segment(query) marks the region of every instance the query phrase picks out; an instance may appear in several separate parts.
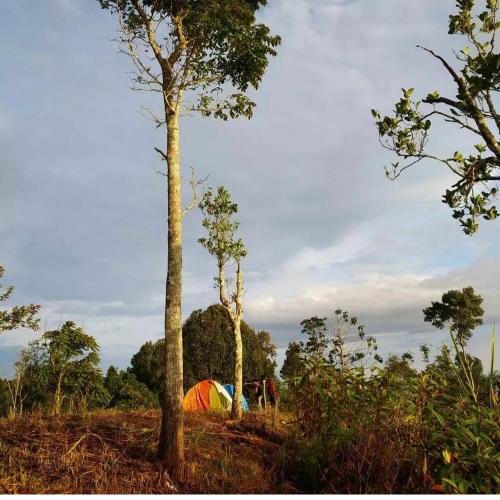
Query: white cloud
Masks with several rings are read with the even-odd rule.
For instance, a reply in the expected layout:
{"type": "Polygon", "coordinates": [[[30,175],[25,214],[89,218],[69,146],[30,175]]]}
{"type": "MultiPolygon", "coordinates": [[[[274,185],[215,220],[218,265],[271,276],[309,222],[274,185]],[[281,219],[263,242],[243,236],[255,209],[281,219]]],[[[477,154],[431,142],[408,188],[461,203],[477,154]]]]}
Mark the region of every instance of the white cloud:
{"type": "Polygon", "coordinates": [[[295,254],[286,259],[278,275],[287,276],[291,273],[302,272],[312,269],[327,269],[335,265],[342,264],[360,257],[364,253],[366,253],[369,244],[370,236],[367,232],[358,232],[354,233],[350,233],[335,244],[329,247],[321,248],[305,247],[295,254]]]}
{"type": "Polygon", "coordinates": [[[375,273],[357,277],[356,283],[344,283],[334,286],[310,286],[295,291],[295,293],[283,296],[275,296],[263,295],[247,301],[247,310],[249,319],[262,323],[267,321],[271,323],[290,322],[299,323],[302,319],[315,315],[323,316],[329,315],[338,307],[345,309],[358,316],[365,324],[376,323],[379,331],[401,331],[405,329],[423,327],[420,310],[441,294],[443,289],[424,286],[428,276],[412,275],[393,276],[375,273]]]}

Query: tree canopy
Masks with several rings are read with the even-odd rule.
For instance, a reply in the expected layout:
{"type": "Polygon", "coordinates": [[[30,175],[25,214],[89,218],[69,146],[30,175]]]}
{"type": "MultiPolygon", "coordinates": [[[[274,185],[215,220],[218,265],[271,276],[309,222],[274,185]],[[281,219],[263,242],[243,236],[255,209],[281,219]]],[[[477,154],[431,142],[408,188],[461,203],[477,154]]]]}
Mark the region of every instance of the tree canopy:
{"type": "MultiPolygon", "coordinates": [[[[227,312],[220,304],[215,304],[204,310],[194,310],[183,325],[184,365],[184,390],[188,389],[201,380],[211,378],[224,383],[232,383],[234,375],[232,359],[234,355],[234,340],[231,321],[227,312]]],[[[243,380],[248,380],[274,377],[276,365],[275,359],[276,349],[272,343],[270,333],[263,331],[257,332],[242,320],[241,329],[243,348],[243,380]]],[[[153,391],[160,386],[159,378],[162,374],[160,369],[163,358],[164,341],[160,340],[154,344],[147,341],[134,356],[130,371],[136,375],[137,379],[145,384],[153,391]]]]}
{"type": "MultiPolygon", "coordinates": [[[[234,375],[233,359],[234,355],[234,339],[231,321],[227,312],[221,305],[217,304],[208,307],[205,311],[197,310],[192,313],[183,326],[183,337],[185,349],[185,385],[187,389],[197,382],[207,378],[212,378],[223,383],[233,383],[234,375]]],[[[246,322],[241,321],[241,334],[243,346],[243,380],[262,379],[274,376],[276,364],[274,360],[276,352],[274,346],[271,342],[269,334],[257,333],[246,322]]]]}
{"type": "Polygon", "coordinates": [[[131,366],[129,370],[138,380],[143,383],[154,393],[160,395],[163,384],[163,380],[164,374],[162,369],[162,365],[164,360],[164,341],[161,340],[155,343],[148,341],[142,345],[138,352],[134,354],[131,360],[131,366]]]}
{"type": "Polygon", "coordinates": [[[285,359],[281,369],[280,374],[283,379],[287,379],[291,380],[295,379],[301,375],[304,371],[304,361],[302,358],[302,354],[303,344],[298,342],[290,342],[285,353],[285,359]]]}
{"type": "Polygon", "coordinates": [[[455,97],[441,95],[436,89],[421,100],[412,100],[414,88],[402,89],[403,95],[396,104],[392,115],[384,116],[372,109],[382,146],[395,153],[400,160],[392,163],[390,168],[385,168],[388,178],[395,179],[408,168],[424,160],[431,160],[447,167],[457,178],[456,183],[446,190],[442,200],[453,210],[453,217],[459,221],[465,234],[471,235],[479,229],[479,219],[494,220],[499,214],[494,202],[498,189],[492,182],[500,180],[500,145],[497,138],[500,131],[500,116],[497,112],[495,103],[500,87],[500,55],[496,50],[496,32],[500,24],[498,20],[499,0],[481,0],[482,7],[478,13],[476,0],[456,0],[457,12],[449,17],[449,34],[464,36],[466,45],[454,53],[460,69],[433,50],[418,46],[438,61],[447,73],[456,91],[455,97]],[[475,142],[474,149],[469,152],[451,151],[446,155],[441,155],[429,150],[428,143],[431,128],[438,119],[470,135],[475,142]]]}
{"type": "Polygon", "coordinates": [[[277,54],[275,48],[280,44],[280,37],[272,34],[267,26],[256,22],[256,11],[268,2],[264,0],[98,0],[102,7],[118,14],[120,18],[124,51],[128,53],[136,65],[138,72],[135,83],[138,90],[153,87],[163,93],[170,106],[179,104],[185,91],[196,94],[195,101],[187,103],[185,110],[199,111],[206,116],[212,115],[225,120],[242,116],[251,117],[255,104],[245,93],[249,86],[257,88],[265,72],[269,57],[277,54]],[[156,59],[160,66],[159,71],[152,68],[151,59],[156,59]],[[225,92],[232,87],[233,92],[225,92]]]}
{"type": "Polygon", "coordinates": [[[109,394],[110,399],[106,406],[127,409],[134,409],[155,408],[159,406],[159,400],[156,394],[149,389],[145,384],[137,380],[136,376],[130,371],[119,370],[113,366],[109,366],[104,381],[104,385],[109,394]]]}
{"type": "Polygon", "coordinates": [[[357,317],[350,315],[348,311],[336,309],[331,320],[315,316],[303,320],[300,324],[302,328],[302,334],[307,336],[307,342],[290,342],[287,349],[283,366],[280,374],[286,379],[292,380],[304,374],[309,364],[320,365],[342,370],[346,370],[368,358],[372,358],[379,363],[383,361],[377,352],[378,348],[376,340],[373,336],[366,336],[364,326],[359,323],[357,317]]]}
{"type": "Polygon", "coordinates": [[[200,208],[205,216],[203,220],[203,226],[207,231],[207,236],[199,239],[200,244],[212,255],[217,258],[218,267],[223,267],[233,260],[236,261],[246,256],[246,250],[241,239],[236,239],[236,233],[239,227],[239,222],[232,219],[238,211],[238,205],[232,201],[229,193],[224,186],[219,186],[215,194],[209,188],[200,204],[200,208]]]}
{"type": "Polygon", "coordinates": [[[460,290],[449,290],[443,294],[441,302],[435,301],[431,302],[431,306],[423,310],[425,321],[430,323],[437,328],[442,329],[446,326],[449,326],[451,332],[455,334],[460,345],[464,345],[470,338],[475,328],[483,324],[483,317],[484,311],[482,307],[483,299],[480,295],[476,294],[473,287],[469,286],[460,290]]]}
{"type": "Polygon", "coordinates": [[[34,373],[35,378],[39,378],[45,386],[45,390],[52,394],[52,412],[59,415],[65,396],[80,397],[80,402],[86,404],[89,399],[102,396],[102,375],[99,368],[99,347],[94,337],[87,334],[72,321],[67,321],[58,329],[45,332],[40,339],[31,343],[24,358],[29,370],[34,373]]]}
{"type": "MultiPolygon", "coordinates": [[[[35,330],[39,329],[39,319],[36,317],[40,309],[39,305],[31,304],[27,306],[15,306],[9,310],[0,310],[0,333],[20,328],[29,328],[35,330]]],[[[14,286],[11,285],[7,287],[5,291],[0,293],[0,304],[9,299],[14,290],[14,286]]],[[[0,280],[3,278],[5,270],[1,265],[0,268],[0,280]]],[[[0,282],[0,289],[2,288],[2,284],[0,282]]]]}
{"type": "Polygon", "coordinates": [[[326,318],[320,318],[315,316],[304,320],[299,324],[303,327],[301,333],[307,336],[307,340],[305,344],[303,344],[303,352],[308,355],[321,358],[326,357],[326,351],[328,346],[327,333],[326,318]]]}

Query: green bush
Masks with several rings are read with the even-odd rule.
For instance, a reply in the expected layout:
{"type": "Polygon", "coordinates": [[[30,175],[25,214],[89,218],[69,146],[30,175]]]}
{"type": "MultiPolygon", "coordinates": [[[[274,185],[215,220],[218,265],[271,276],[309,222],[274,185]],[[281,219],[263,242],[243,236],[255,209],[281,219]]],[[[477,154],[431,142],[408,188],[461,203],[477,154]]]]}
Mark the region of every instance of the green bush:
{"type": "Polygon", "coordinates": [[[409,465],[415,460],[415,450],[408,445],[412,423],[398,417],[404,404],[404,398],[410,389],[408,383],[395,374],[378,368],[368,373],[362,367],[341,371],[324,364],[312,364],[290,397],[295,401],[294,406],[298,424],[296,431],[300,438],[291,444],[290,458],[286,471],[296,478],[299,487],[307,492],[364,493],[415,491],[416,485],[404,484],[409,465]],[[304,466],[307,461],[312,481],[303,481],[304,474],[297,474],[304,466]]]}
{"type": "Polygon", "coordinates": [[[429,365],[421,374],[401,364],[402,360],[393,359],[385,367],[368,370],[350,367],[344,370],[339,370],[319,360],[308,360],[308,369],[304,376],[291,387],[288,397],[296,418],[295,436],[288,442],[282,465],[286,474],[293,478],[300,490],[308,492],[353,493],[393,493],[442,491],[457,493],[496,493],[500,491],[500,411],[496,400],[481,396],[480,385],[472,383],[477,390],[474,394],[467,386],[467,378],[458,360],[450,361],[451,366],[443,361],[429,365]]]}
{"type": "Polygon", "coordinates": [[[123,409],[142,409],[155,408],[159,407],[159,401],[157,396],[144,384],[138,381],[133,373],[126,371],[118,371],[115,367],[111,366],[108,370],[104,381],[104,385],[110,396],[107,406],[123,409]]]}
{"type": "Polygon", "coordinates": [[[441,372],[433,368],[420,376],[417,389],[420,398],[418,402],[422,430],[416,443],[420,450],[425,481],[433,485],[434,489],[441,490],[451,493],[500,493],[500,411],[497,403],[490,404],[487,399],[475,401],[467,392],[460,391],[455,377],[445,378],[441,372]]]}

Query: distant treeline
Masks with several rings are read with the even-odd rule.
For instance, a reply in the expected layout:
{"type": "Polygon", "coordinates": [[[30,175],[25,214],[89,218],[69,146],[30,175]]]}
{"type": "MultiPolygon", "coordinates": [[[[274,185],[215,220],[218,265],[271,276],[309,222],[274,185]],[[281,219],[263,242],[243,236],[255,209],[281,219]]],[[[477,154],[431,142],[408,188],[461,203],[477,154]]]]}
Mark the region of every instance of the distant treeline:
{"type": "MultiPolygon", "coordinates": [[[[102,408],[140,409],[159,407],[162,395],[164,355],[164,340],[145,342],[131,360],[130,367],[123,371],[111,366],[104,375],[100,369],[99,347],[95,339],[72,322],[66,322],[58,329],[46,332],[21,353],[15,365],[15,374],[13,378],[0,380],[0,417],[12,417],[35,411],[45,414],[58,414],[62,412],[79,412],[102,408]]],[[[183,324],[184,360],[184,389],[187,390],[198,381],[210,378],[226,383],[233,383],[234,372],[232,363],[234,338],[231,323],[227,313],[221,305],[213,305],[204,310],[195,310],[183,324]]],[[[273,378],[276,366],[276,349],[268,332],[255,330],[242,321],[244,380],[273,378]]]]}

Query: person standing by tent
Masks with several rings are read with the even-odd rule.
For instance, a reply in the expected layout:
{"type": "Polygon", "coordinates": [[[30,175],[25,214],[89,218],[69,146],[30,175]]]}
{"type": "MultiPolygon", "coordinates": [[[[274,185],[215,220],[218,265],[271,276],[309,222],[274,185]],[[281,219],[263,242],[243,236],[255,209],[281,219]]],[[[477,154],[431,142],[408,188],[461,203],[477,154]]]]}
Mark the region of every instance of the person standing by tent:
{"type": "Polygon", "coordinates": [[[259,409],[262,409],[262,400],[263,398],[267,407],[267,398],[271,406],[277,408],[279,401],[279,391],[277,383],[274,378],[269,378],[262,380],[253,380],[246,385],[250,387],[250,391],[254,391],[256,397],[259,405],[259,409]]]}

